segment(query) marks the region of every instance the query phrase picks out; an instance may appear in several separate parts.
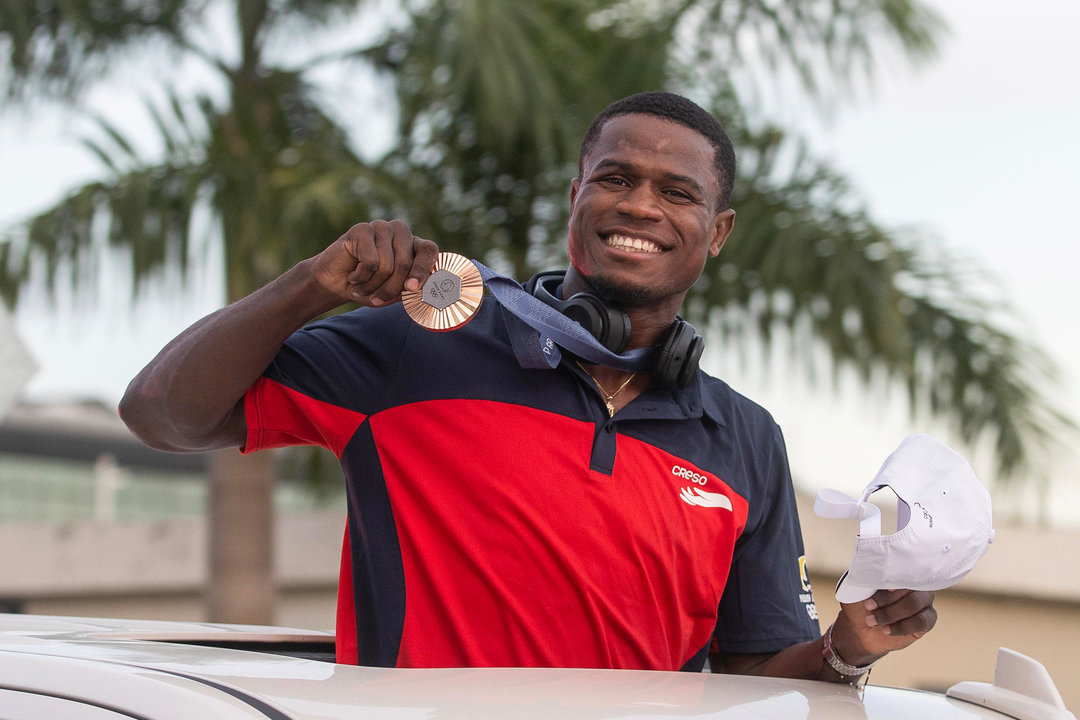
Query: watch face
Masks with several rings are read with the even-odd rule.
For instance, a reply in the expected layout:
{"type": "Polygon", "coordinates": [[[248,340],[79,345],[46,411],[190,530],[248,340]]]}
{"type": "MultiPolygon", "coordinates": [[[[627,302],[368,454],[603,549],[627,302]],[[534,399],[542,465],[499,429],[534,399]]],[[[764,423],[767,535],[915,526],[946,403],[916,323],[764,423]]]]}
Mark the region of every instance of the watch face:
{"type": "Polygon", "coordinates": [[[417,291],[402,291],[402,300],[405,310],[416,323],[427,329],[440,332],[453,330],[464,325],[474,316],[483,299],[483,281],[477,268],[470,260],[456,253],[441,252],[438,256],[432,273],[417,291]]]}

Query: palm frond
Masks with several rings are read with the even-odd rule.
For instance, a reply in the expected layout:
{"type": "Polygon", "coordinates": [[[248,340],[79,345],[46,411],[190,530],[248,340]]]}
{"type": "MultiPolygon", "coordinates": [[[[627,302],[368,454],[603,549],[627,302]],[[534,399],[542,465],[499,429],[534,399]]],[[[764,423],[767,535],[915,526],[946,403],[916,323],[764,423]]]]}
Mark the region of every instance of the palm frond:
{"type": "Polygon", "coordinates": [[[156,40],[177,44],[181,43],[186,27],[195,21],[207,0],[149,0],[133,3],[122,0],[102,0],[95,2],[48,3],[35,0],[5,0],[0,7],[0,45],[6,52],[0,59],[0,70],[11,77],[6,90],[9,98],[21,97],[29,92],[50,96],[70,96],[85,87],[88,82],[102,75],[113,57],[121,51],[148,44],[156,40]]]}
{"type": "MultiPolygon", "coordinates": [[[[825,347],[835,371],[847,366],[868,386],[878,371],[906,386],[912,413],[925,412],[950,420],[960,438],[969,443],[991,436],[1003,481],[1018,479],[1049,442],[1074,428],[1073,422],[1056,409],[1046,393],[1057,380],[1048,358],[1007,328],[1009,308],[977,294],[987,275],[971,263],[932,255],[912,238],[883,230],[864,213],[841,177],[804,155],[781,160],[784,134],[774,128],[742,140],[745,175],[731,202],[737,209],[736,232],[693,293],[690,306],[703,322],[708,314],[723,313],[729,334],[755,335],[766,344],[781,330],[793,339],[792,347],[825,347]],[[789,174],[777,169],[785,163],[795,167],[789,174]]],[[[809,351],[795,360],[810,371],[809,351]]]]}
{"type": "Polygon", "coordinates": [[[404,4],[402,15],[378,41],[319,54],[288,68],[270,58],[271,39],[330,28],[362,6],[361,0],[237,0],[234,31],[239,60],[190,44],[204,1],[160,0],[135,4],[122,0],[55,5],[28,0],[11,0],[0,7],[1,70],[12,74],[9,95],[84,88],[119,50],[159,38],[201,58],[227,88],[223,97],[168,90],[147,108],[164,157],[147,161],[113,122],[103,118],[85,144],[103,163],[106,179],[88,184],[0,239],[0,294],[10,301],[36,277],[53,285],[86,280],[102,245],[128,249],[137,292],[166,267],[184,268],[193,246],[193,215],[203,207],[224,241],[228,300],[237,299],[321,248],[360,218],[404,217],[419,235],[519,275],[565,261],[566,194],[585,126],[604,105],[631,92],[664,88],[679,90],[713,109],[735,139],[741,167],[732,204],[738,212],[737,232],[691,294],[689,312],[700,320],[723,316],[728,332],[752,335],[767,343],[779,333],[824,347],[836,369],[852,368],[864,382],[881,373],[906,387],[912,408],[952,419],[962,439],[992,438],[1002,468],[1014,476],[1070,423],[1047,396],[1055,374],[1049,362],[1008,328],[1007,310],[972,291],[981,274],[948,260],[930,259],[925,243],[873,223],[844,181],[780,128],[747,121],[754,89],[791,76],[819,100],[872,74],[891,53],[916,63],[932,56],[944,31],[940,19],[916,0],[597,0],[586,4],[571,0],[427,0],[404,4]],[[345,59],[369,63],[391,84],[398,123],[392,149],[376,162],[363,162],[351,148],[368,130],[363,118],[331,118],[309,71],[323,63],[345,59]]]}

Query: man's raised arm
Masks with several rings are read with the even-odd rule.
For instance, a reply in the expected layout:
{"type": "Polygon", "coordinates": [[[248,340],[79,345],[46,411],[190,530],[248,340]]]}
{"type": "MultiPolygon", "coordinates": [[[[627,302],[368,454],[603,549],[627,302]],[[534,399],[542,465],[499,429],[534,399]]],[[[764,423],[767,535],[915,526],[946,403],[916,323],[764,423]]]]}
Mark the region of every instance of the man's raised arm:
{"type": "Polygon", "coordinates": [[[122,418],[135,435],[151,447],[168,451],[198,451],[242,446],[247,438],[242,397],[268,366],[286,339],[307,322],[348,301],[376,307],[399,301],[403,289],[417,289],[432,270],[439,248],[432,242],[414,237],[406,223],[397,220],[357,224],[317,256],[304,260],[258,291],[196,322],[167,345],[130,383],[118,407],[122,418]]]}

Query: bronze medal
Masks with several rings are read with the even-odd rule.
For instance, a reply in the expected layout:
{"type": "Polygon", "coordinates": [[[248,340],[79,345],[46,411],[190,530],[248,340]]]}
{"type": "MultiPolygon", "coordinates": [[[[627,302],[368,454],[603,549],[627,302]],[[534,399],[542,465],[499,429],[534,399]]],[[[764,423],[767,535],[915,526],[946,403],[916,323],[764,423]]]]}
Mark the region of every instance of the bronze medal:
{"type": "Polygon", "coordinates": [[[429,330],[441,332],[457,329],[471,320],[481,304],[483,296],[483,282],[478,269],[470,260],[456,253],[440,252],[436,260],[433,271],[419,290],[402,292],[402,302],[407,313],[416,323],[429,330]]]}

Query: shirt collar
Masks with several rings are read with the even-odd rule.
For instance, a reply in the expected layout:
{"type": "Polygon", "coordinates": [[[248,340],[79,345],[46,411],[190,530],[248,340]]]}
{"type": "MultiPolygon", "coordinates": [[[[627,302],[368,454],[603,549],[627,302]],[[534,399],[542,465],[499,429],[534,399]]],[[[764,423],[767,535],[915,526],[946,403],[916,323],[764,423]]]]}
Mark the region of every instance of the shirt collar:
{"type": "Polygon", "coordinates": [[[675,388],[671,390],[663,390],[651,388],[620,412],[617,418],[626,420],[645,419],[696,419],[706,416],[722,427],[726,425],[724,414],[721,407],[712,393],[705,392],[704,372],[698,370],[685,388],[675,388]],[[673,402],[667,399],[672,398],[673,402]]]}
{"type": "Polygon", "coordinates": [[[676,397],[679,398],[680,393],[688,399],[679,403],[687,403],[687,408],[694,407],[698,417],[703,413],[720,426],[726,426],[725,417],[715,393],[706,391],[705,374],[699,369],[685,389],[676,389],[676,397]]]}

